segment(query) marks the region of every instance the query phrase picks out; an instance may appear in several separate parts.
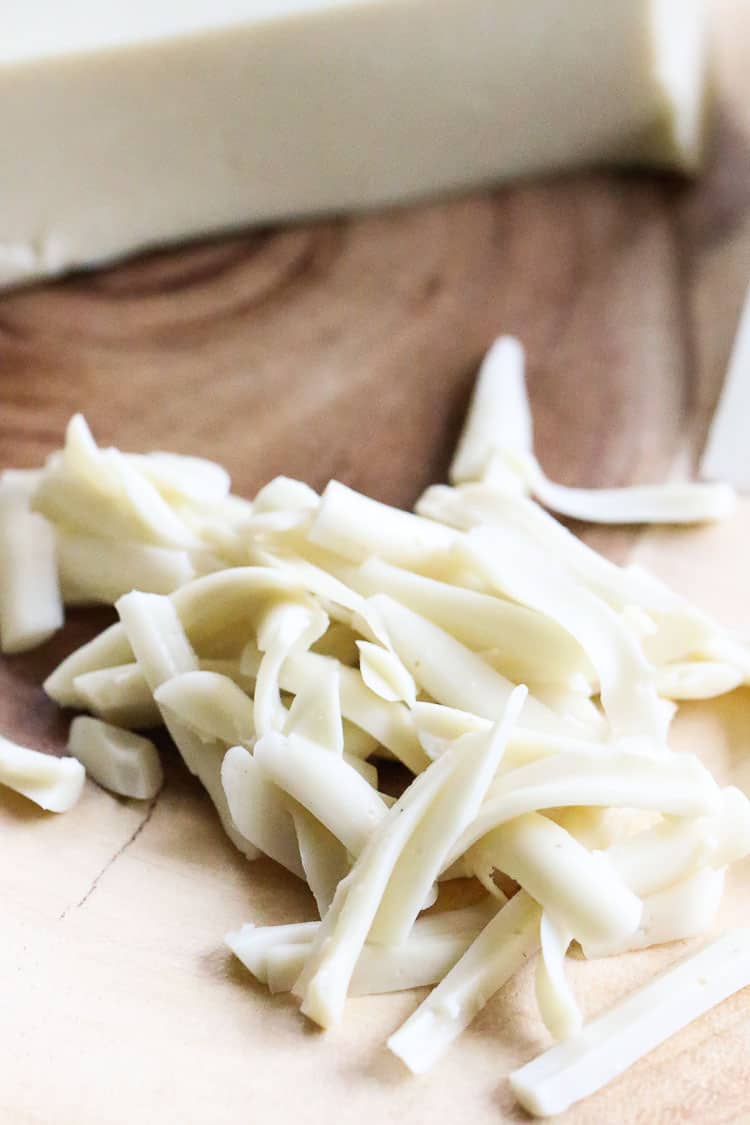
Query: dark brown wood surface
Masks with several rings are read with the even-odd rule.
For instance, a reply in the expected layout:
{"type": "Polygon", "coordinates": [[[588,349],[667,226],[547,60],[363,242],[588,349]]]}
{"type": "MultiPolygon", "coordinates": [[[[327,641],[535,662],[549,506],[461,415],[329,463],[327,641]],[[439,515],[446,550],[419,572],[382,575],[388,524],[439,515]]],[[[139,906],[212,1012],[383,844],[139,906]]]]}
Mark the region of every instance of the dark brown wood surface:
{"type": "MultiPolygon", "coordinates": [[[[718,0],[719,105],[714,156],[705,177],[695,185],[657,176],[590,173],[376,215],[257,232],[136,260],[113,269],[0,296],[0,466],[33,466],[60,443],[67,418],[83,409],[99,441],[129,449],[167,448],[217,458],[231,470],[237,492],[250,494],[278,472],[300,477],[318,488],[333,476],[386,501],[408,506],[428,483],[443,479],[481,356],[497,333],[514,332],[526,343],[539,453],[550,475],[568,483],[596,485],[655,480],[700,449],[722,380],[750,270],[750,6],[743,0],[718,0]]],[[[63,748],[67,720],[42,696],[40,680],[59,658],[108,619],[79,612],[53,644],[0,666],[0,730],[55,752],[63,748]]],[[[620,556],[630,541],[622,532],[592,535],[598,547],[620,556]]],[[[693,1099],[690,1121],[748,1120],[739,1116],[701,1117],[701,1101],[693,1099]]],[[[682,1120],[679,1116],[647,1117],[641,1101],[624,1121],[682,1120]]]]}

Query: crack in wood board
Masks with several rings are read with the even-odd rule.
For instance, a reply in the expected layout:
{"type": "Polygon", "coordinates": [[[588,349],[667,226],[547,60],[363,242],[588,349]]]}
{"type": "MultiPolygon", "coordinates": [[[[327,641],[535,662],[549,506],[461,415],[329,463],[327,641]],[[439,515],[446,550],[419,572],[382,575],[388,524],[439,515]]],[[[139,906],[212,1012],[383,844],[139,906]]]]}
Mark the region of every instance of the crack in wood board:
{"type": "Polygon", "coordinates": [[[79,909],[85,905],[98,887],[103,877],[123,855],[136,841],[143,832],[151,820],[159,800],[159,794],[150,803],[142,819],[130,835],[105,863],[90,883],[86,891],[79,901],[66,907],[58,917],[60,922],[73,910],[79,909]]]}

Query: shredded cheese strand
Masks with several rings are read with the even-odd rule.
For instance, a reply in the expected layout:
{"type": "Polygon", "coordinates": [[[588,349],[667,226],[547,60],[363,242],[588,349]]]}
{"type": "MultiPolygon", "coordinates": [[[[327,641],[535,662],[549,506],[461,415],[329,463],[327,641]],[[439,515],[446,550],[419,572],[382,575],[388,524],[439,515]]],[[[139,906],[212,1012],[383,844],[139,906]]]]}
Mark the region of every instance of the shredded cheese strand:
{"type": "Polygon", "coordinates": [[[699,951],[682,959],[642,988],[630,994],[608,1011],[588,1024],[578,1036],[556,1046],[511,1074],[510,1083],[516,1096],[527,1111],[538,1116],[551,1116],[563,1112],[576,1102],[596,1091],[678,1031],[732,994],[750,985],[750,930],[732,930],[699,951]]]}
{"type": "Polygon", "coordinates": [[[564,1040],[579,1032],[582,1026],[582,1016],[565,973],[565,958],[572,936],[545,911],[542,915],[540,923],[540,939],[541,955],[537,963],[535,982],[535,992],[540,1014],[548,1030],[557,1040],[564,1040]]]}
{"type": "Polygon", "coordinates": [[[58,758],[20,745],[0,736],[0,785],[8,787],[45,810],[58,813],[67,811],[76,804],[82,792],[86,776],[84,768],[75,758],[69,757],[58,758]]]}
{"type": "Polygon", "coordinates": [[[387,1046],[415,1074],[423,1074],[440,1059],[488,1001],[518,970],[537,948],[541,910],[522,890],[512,898],[485,927],[456,964],[411,1016],[388,1040],[387,1046]]]}

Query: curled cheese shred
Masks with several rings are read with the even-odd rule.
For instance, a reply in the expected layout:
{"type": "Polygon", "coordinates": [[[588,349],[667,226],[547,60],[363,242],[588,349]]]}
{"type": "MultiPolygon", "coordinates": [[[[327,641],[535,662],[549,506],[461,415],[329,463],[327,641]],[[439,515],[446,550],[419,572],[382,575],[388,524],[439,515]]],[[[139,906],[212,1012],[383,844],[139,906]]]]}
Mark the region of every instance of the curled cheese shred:
{"type": "Polygon", "coordinates": [[[609,753],[581,750],[539,759],[497,778],[479,814],[449,854],[449,863],[458,858],[479,839],[494,828],[528,812],[572,806],[591,805],[652,810],[676,816],[702,816],[717,812],[721,804],[720,792],[712,776],[695,756],[687,754],[654,756],[631,750],[613,749],[609,753]]]}
{"type": "Polygon", "coordinates": [[[481,868],[490,873],[496,869],[513,878],[574,938],[580,941],[620,941],[634,933],[641,919],[642,903],[603,855],[590,852],[562,827],[546,817],[536,813],[528,813],[514,819],[482,837],[467,855],[470,869],[481,868]]]}
{"type": "Polygon", "coordinates": [[[567,487],[554,483],[547,478],[534,458],[524,458],[522,473],[530,491],[541,504],[560,515],[592,523],[607,524],[646,524],[650,523],[683,524],[719,521],[731,515],[737,505],[734,489],[722,484],[717,485],[675,482],[657,485],[632,486],[623,488],[584,489],[567,487]]]}
{"type": "Polygon", "coordinates": [[[355,856],[360,854],[376,827],[388,812],[386,806],[377,792],[346,759],[295,735],[285,736],[271,732],[256,743],[253,757],[267,776],[313,815],[355,856]]]}
{"type": "MultiPolygon", "coordinates": [[[[430,761],[420,744],[413,721],[405,704],[387,702],[367,688],[357,670],[339,664],[341,710],[345,718],[374,738],[415,774],[421,772],[430,761]]],[[[295,694],[302,690],[319,663],[331,659],[313,652],[305,652],[289,656],[280,672],[280,688],[295,694]]],[[[256,646],[252,643],[245,647],[240,667],[249,675],[257,674],[259,659],[256,646]]]]}
{"type": "Polygon", "coordinates": [[[480,368],[464,428],[449,471],[450,480],[455,483],[481,479],[493,455],[501,450],[530,451],[533,447],[532,419],[524,381],[525,357],[521,343],[513,337],[506,336],[498,339],[489,350],[480,368]]]}
{"type": "Polygon", "coordinates": [[[360,657],[360,672],[364,683],[375,694],[389,702],[404,702],[412,708],[416,702],[417,691],[413,678],[393,651],[365,641],[358,641],[357,645],[360,657]]]}
{"type": "Polygon", "coordinates": [[[279,681],[281,670],[288,657],[295,652],[303,652],[325,633],[328,626],[328,616],[315,605],[289,601],[271,605],[259,623],[257,634],[259,648],[263,655],[257,673],[254,698],[254,722],[259,738],[273,730],[282,730],[286,721],[286,712],[281,703],[279,681]]]}
{"type": "Polygon", "coordinates": [[[610,524],[641,523],[690,523],[722,519],[731,513],[735,504],[734,491],[727,486],[685,483],[597,489],[572,488],[555,484],[546,477],[533,454],[533,434],[531,414],[524,378],[525,359],[522,345],[514,337],[501,337],[491,347],[480,368],[465,424],[450,470],[450,480],[457,484],[489,478],[495,484],[506,481],[515,492],[524,486],[544,506],[561,515],[590,522],[610,524]]]}
{"type": "Polygon", "coordinates": [[[304,600],[304,590],[293,576],[264,567],[242,566],[223,570],[197,578],[171,595],[170,599],[192,644],[205,657],[239,656],[249,637],[256,634],[261,619],[272,604],[284,600],[304,600]]]}

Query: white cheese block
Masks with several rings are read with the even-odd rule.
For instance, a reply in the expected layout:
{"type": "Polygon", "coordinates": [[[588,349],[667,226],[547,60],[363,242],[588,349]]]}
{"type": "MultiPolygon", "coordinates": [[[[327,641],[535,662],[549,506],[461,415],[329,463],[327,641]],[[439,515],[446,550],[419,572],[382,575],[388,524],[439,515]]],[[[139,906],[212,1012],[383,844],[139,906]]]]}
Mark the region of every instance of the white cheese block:
{"type": "Polygon", "coordinates": [[[0,180],[0,284],[6,285],[112,259],[137,249],[256,222],[382,205],[546,170],[605,161],[653,162],[692,170],[700,158],[705,79],[704,0],[365,0],[131,0],[125,5],[82,0],[27,0],[4,5],[0,60],[0,142],[6,155],[0,180]]]}

